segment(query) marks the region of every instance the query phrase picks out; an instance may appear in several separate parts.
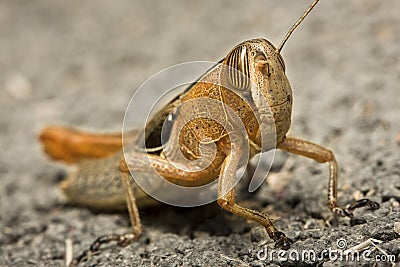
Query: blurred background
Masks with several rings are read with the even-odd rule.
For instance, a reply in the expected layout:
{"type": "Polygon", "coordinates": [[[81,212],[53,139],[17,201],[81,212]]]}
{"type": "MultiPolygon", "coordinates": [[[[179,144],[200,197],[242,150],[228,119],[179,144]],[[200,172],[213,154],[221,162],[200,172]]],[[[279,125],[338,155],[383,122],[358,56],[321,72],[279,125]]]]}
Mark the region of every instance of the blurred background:
{"type": "MultiPolygon", "coordinates": [[[[48,162],[41,149],[36,136],[45,125],[58,124],[100,131],[121,131],[124,110],[137,87],[154,73],[175,64],[196,60],[219,61],[235,45],[249,38],[263,37],[278,45],[291,26],[307,7],[310,1],[275,1],[267,0],[233,1],[225,0],[183,1],[68,1],[0,1],[0,115],[0,230],[0,265],[51,265],[62,264],[64,252],[64,239],[71,234],[84,242],[79,247],[84,248],[96,236],[127,226],[127,220],[114,215],[95,215],[75,207],[63,207],[62,197],[55,185],[54,178],[65,166],[48,162]]],[[[378,196],[400,194],[393,185],[399,182],[399,154],[395,139],[400,129],[399,111],[400,101],[400,18],[398,14],[400,2],[393,0],[349,0],[326,1],[322,0],[287,43],[282,52],[294,94],[293,122],[291,134],[328,146],[336,153],[342,170],[343,184],[366,190],[376,187],[378,196]],[[384,162],[385,170],[371,171],[372,167],[379,158],[384,162]]],[[[305,159],[295,158],[293,191],[315,198],[324,212],[327,168],[305,159]],[[301,176],[314,177],[317,185],[312,189],[301,176]]],[[[178,237],[165,247],[184,241],[178,237]]],[[[347,200],[352,199],[351,190],[344,194],[347,200]]],[[[149,227],[150,234],[158,229],[149,227]]],[[[228,245],[232,236],[226,235],[228,245]]],[[[246,262],[255,260],[249,257],[246,262]]]]}

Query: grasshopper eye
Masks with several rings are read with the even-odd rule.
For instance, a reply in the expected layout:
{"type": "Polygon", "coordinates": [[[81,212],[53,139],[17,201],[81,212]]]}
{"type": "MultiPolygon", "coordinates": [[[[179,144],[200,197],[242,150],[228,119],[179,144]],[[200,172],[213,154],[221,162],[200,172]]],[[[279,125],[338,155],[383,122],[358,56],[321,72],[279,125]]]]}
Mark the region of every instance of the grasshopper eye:
{"type": "Polygon", "coordinates": [[[250,86],[249,67],[248,57],[247,52],[246,46],[239,46],[234,49],[231,52],[227,57],[227,61],[228,69],[227,73],[229,83],[235,88],[241,90],[248,90],[250,86]]]}

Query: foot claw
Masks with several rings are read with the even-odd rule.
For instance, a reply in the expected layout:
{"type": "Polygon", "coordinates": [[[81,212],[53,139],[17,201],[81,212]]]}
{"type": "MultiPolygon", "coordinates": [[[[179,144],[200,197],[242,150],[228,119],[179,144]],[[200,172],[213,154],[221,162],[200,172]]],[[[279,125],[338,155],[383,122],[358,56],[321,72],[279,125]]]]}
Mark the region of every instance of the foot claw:
{"type": "Polygon", "coordinates": [[[124,247],[132,243],[132,241],[137,240],[138,238],[138,236],[134,234],[124,234],[126,235],[121,235],[118,240],[117,243],[118,246],[124,247]]]}
{"type": "Polygon", "coordinates": [[[336,207],[332,209],[332,212],[337,216],[353,218],[354,216],[352,210],[350,210],[347,208],[336,207]]]}
{"type": "Polygon", "coordinates": [[[380,207],[379,203],[372,201],[368,199],[361,199],[351,204],[346,206],[345,208],[339,207],[334,207],[332,210],[333,213],[338,216],[345,217],[354,218],[353,212],[355,209],[364,207],[368,206],[370,210],[376,210],[380,208],[380,207]]]}
{"type": "Polygon", "coordinates": [[[355,209],[367,206],[372,210],[376,210],[379,209],[380,206],[379,203],[372,201],[368,199],[361,199],[357,201],[350,205],[349,205],[347,209],[351,211],[355,210],[355,209]]]}
{"type": "Polygon", "coordinates": [[[118,247],[119,246],[126,246],[130,244],[134,241],[138,239],[139,235],[135,234],[124,234],[120,235],[116,234],[110,234],[112,235],[108,235],[102,236],[96,239],[92,244],[89,249],[88,249],[84,251],[77,257],[73,260],[69,266],[75,266],[81,262],[86,260],[88,259],[93,255],[100,250],[101,245],[104,244],[111,242],[117,242],[118,247]]]}
{"type": "Polygon", "coordinates": [[[370,201],[369,206],[370,209],[372,210],[376,210],[380,208],[380,204],[378,202],[370,201]]]}
{"type": "Polygon", "coordinates": [[[290,248],[293,243],[293,242],[290,238],[286,237],[286,235],[282,232],[278,231],[273,234],[272,238],[275,242],[275,248],[280,248],[286,250],[290,248]]]}

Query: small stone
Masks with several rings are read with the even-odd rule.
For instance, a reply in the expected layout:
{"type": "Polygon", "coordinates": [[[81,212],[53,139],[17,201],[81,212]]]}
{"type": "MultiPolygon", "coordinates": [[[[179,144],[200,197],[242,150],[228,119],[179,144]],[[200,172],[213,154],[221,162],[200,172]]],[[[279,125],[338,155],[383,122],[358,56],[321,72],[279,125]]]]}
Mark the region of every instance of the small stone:
{"type": "Polygon", "coordinates": [[[375,195],[376,191],[375,189],[370,189],[365,195],[366,197],[370,197],[374,195],[375,195]]]}
{"type": "Polygon", "coordinates": [[[28,98],[31,93],[32,89],[31,83],[30,82],[24,75],[17,73],[18,74],[14,74],[7,79],[5,83],[5,88],[15,99],[22,100],[28,98]]]}
{"type": "Polygon", "coordinates": [[[396,232],[399,236],[400,234],[400,222],[395,222],[394,225],[394,232],[396,232]]]}
{"type": "Polygon", "coordinates": [[[364,196],[362,192],[358,190],[353,193],[353,197],[355,200],[359,200],[363,198],[364,198],[364,196]]]}

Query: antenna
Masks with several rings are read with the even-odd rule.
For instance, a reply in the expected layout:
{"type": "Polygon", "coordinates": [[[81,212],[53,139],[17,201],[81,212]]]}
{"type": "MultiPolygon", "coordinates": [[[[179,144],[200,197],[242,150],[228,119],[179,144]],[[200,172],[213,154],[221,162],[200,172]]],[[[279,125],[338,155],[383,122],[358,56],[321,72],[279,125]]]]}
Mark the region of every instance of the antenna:
{"type": "Polygon", "coordinates": [[[311,11],[314,7],[319,1],[320,0],[314,0],[313,2],[308,8],[296,22],[291,28],[282,41],[276,50],[279,54],[281,50],[286,42],[294,31],[300,24],[311,11]]]}

